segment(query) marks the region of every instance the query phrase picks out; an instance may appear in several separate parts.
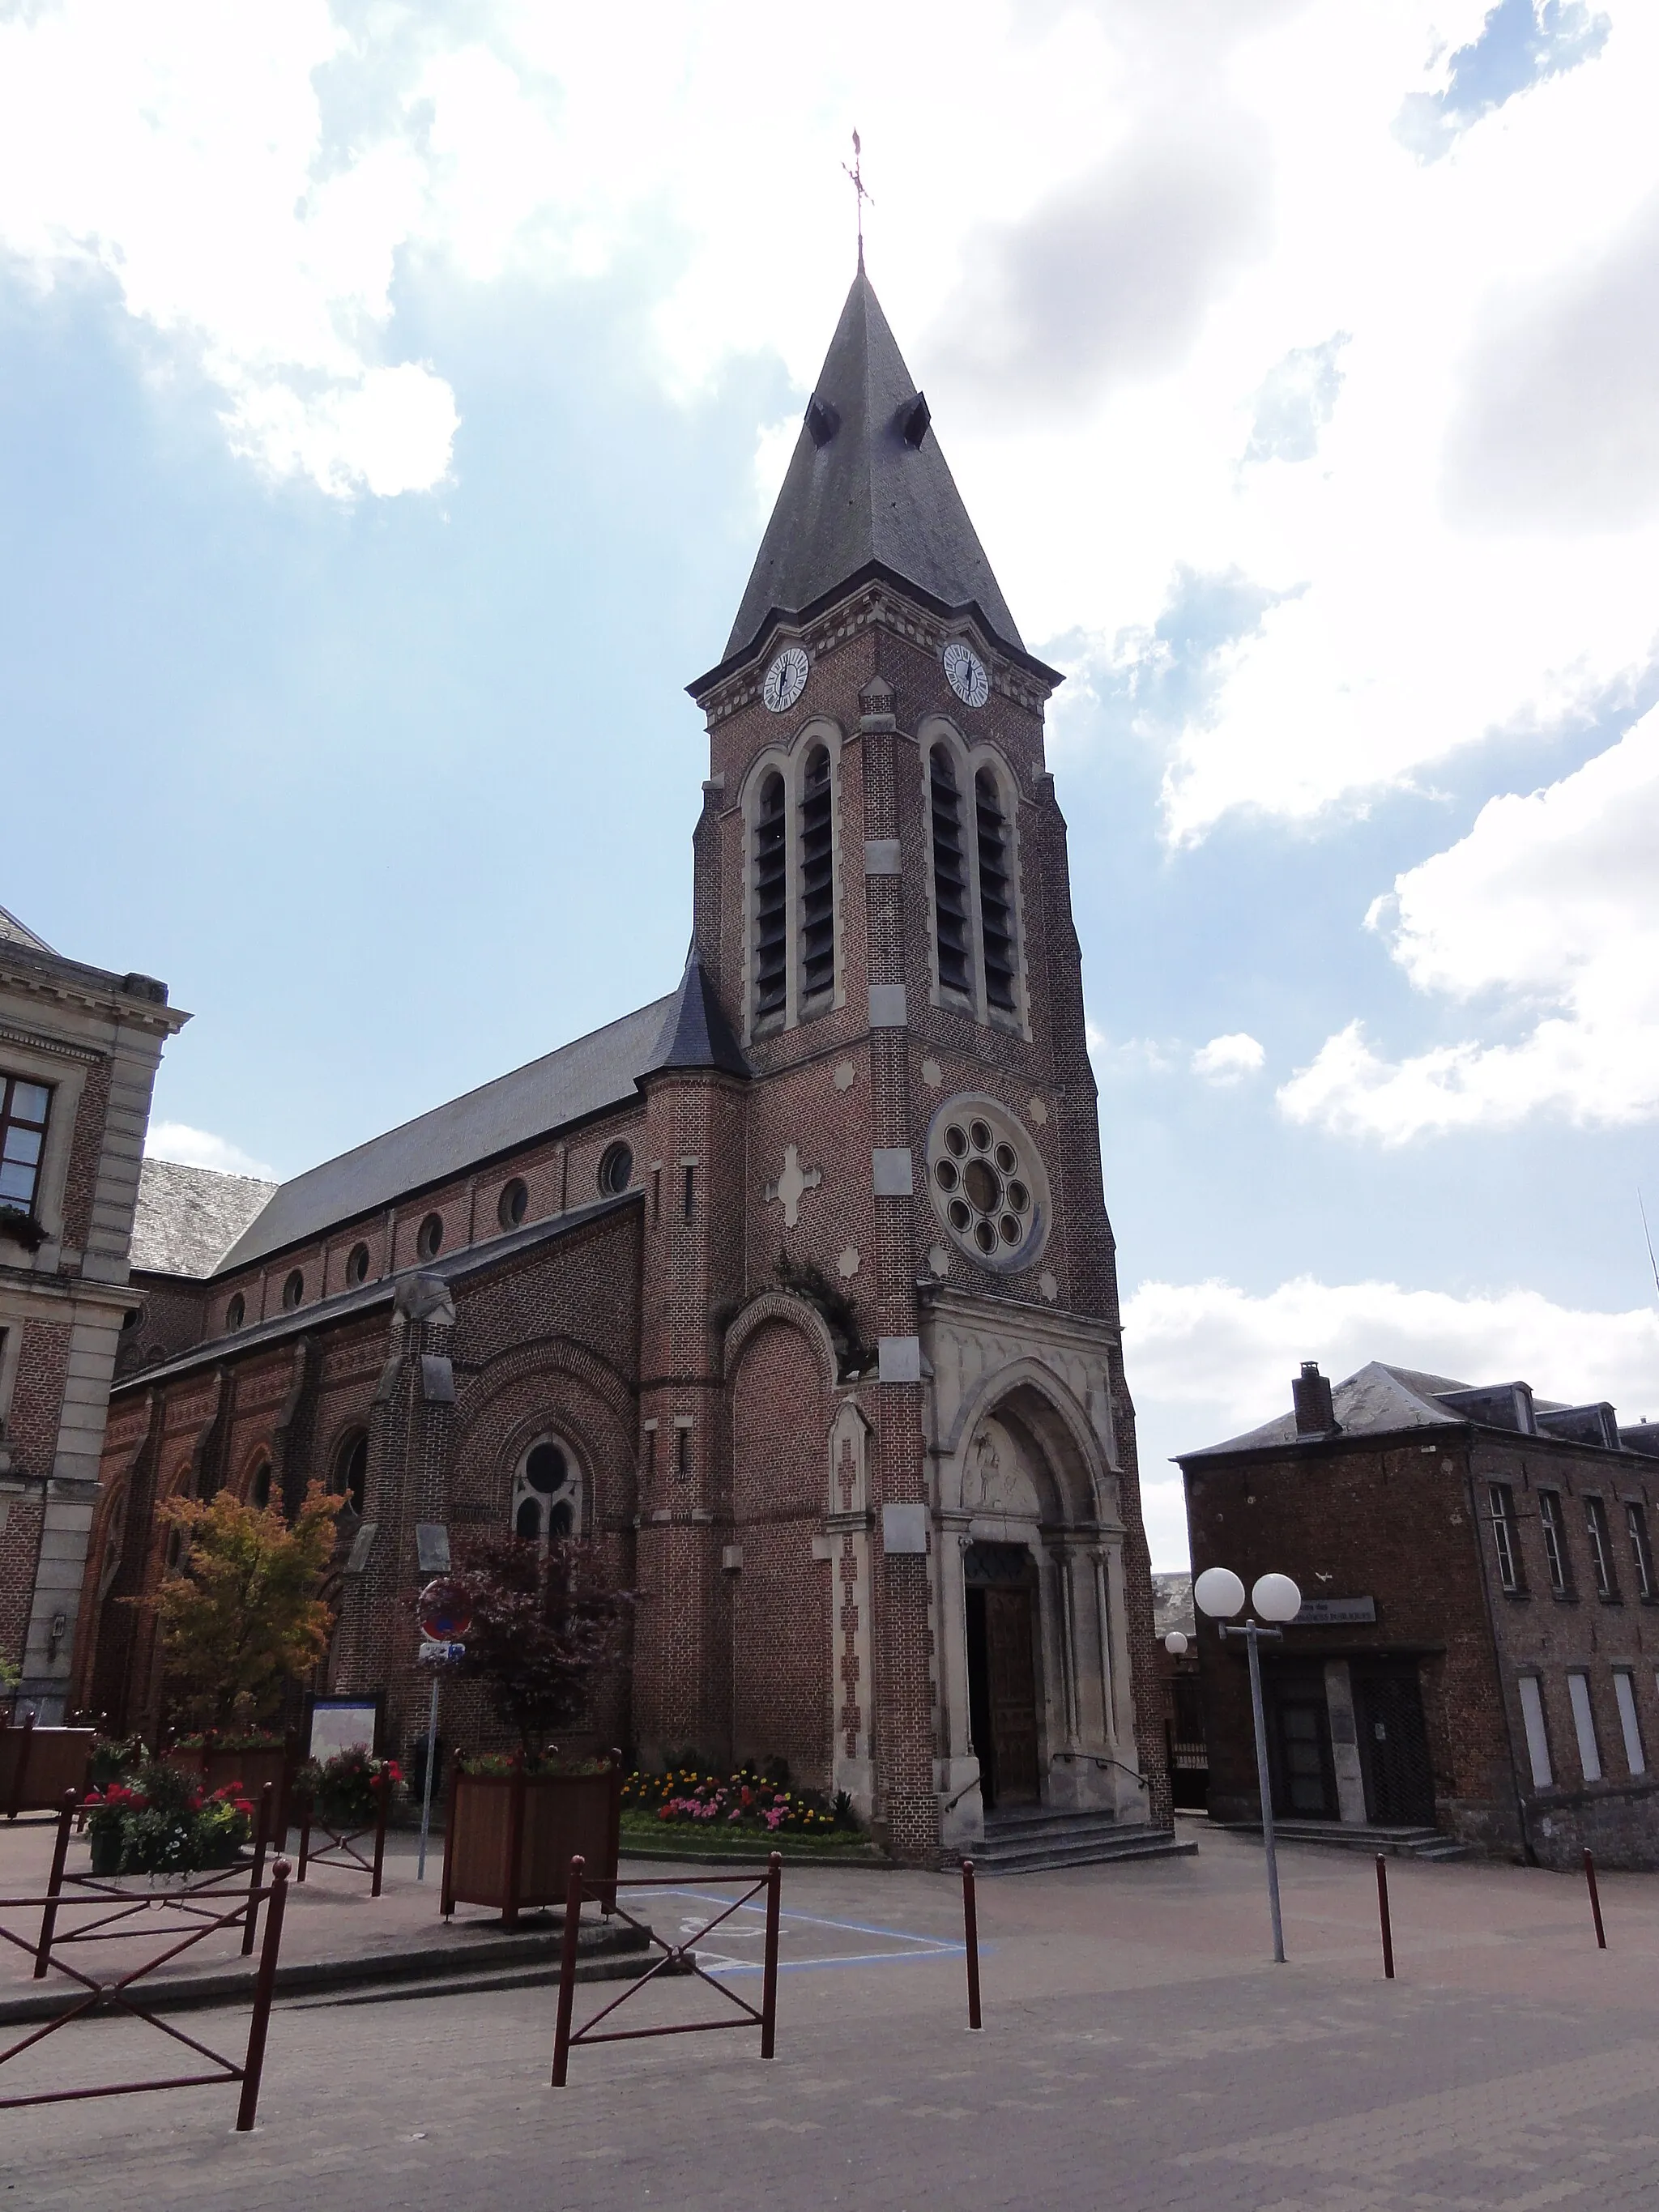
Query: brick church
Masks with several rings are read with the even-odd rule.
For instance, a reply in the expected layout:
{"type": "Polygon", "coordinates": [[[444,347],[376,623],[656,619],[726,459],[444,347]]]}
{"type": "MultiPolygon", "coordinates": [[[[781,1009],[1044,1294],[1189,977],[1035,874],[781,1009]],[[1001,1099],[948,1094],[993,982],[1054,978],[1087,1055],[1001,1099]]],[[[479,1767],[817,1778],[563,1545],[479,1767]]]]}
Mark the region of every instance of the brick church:
{"type": "Polygon", "coordinates": [[[292,1505],[313,1475],[344,1493],[327,1688],[383,1695],[387,1741],[405,1753],[426,1723],[413,1616],[417,1523],[591,1535],[639,1595],[627,1668],[603,1724],[648,1760],[693,1745],[711,1759],[785,1758],[799,1782],[846,1791],[901,1856],[976,1846],[988,1816],[1036,1806],[1145,1828],[1167,1817],[1148,1569],[1069,884],[1066,827],[1044,761],[1043,706],[1061,678],[1024,648],[875,295],[860,265],[722,657],[688,689],[707,718],[711,757],[694,845],[694,929],[685,971],[669,995],[278,1187],[148,1163],[134,1249],[135,1304],[112,1401],[75,1658],[77,1700],[121,1724],[155,1725],[161,1692],[139,1595],[163,1569],[158,1500],[224,1486],[292,1505]]]}

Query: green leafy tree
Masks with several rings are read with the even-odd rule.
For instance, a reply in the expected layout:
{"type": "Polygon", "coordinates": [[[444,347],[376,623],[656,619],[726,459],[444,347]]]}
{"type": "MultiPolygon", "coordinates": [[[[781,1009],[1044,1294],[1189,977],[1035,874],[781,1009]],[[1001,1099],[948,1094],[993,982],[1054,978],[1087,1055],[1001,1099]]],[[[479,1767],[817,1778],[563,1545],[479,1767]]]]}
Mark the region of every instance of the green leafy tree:
{"type": "Polygon", "coordinates": [[[183,1716],[204,1727],[224,1728],[270,1717],[280,1705],[284,1682],[307,1674],[325,1653],[333,1616],[316,1593],[333,1554],[340,1501],[314,1480],[291,1524],[275,1503],[261,1509],[222,1490],[208,1501],[172,1499],[161,1507],[157,1517],[180,1531],[181,1557],[149,1601],[157,1617],[167,1680],[183,1716]]]}
{"type": "Polygon", "coordinates": [[[617,1587],[589,1544],[577,1540],[538,1541],[513,1534],[479,1531],[468,1534],[459,1567],[445,1579],[465,1595],[473,1613],[464,1657],[452,1671],[485,1681],[499,1717],[517,1732],[527,1759],[550,1730],[582,1717],[596,1677],[615,1659],[633,1595],[617,1587]]]}

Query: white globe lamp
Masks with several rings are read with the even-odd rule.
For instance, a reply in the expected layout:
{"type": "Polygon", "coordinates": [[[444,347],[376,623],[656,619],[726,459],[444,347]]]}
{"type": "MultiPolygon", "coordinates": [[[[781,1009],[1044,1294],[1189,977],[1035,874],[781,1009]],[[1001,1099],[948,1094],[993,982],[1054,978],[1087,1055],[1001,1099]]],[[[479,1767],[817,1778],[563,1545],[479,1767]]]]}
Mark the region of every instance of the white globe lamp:
{"type": "Polygon", "coordinates": [[[1165,1635],[1164,1641],[1165,1650],[1172,1656],[1178,1657],[1184,1655],[1188,1648],[1188,1639],[1183,1632],[1173,1631],[1165,1635]]]}
{"type": "Polygon", "coordinates": [[[1246,1592],[1242,1580],[1231,1571],[1220,1567],[1212,1567],[1198,1575],[1194,1585],[1194,1598],[1198,1608],[1212,1618],[1224,1619],[1237,1615],[1243,1607],[1246,1592]]]}
{"type": "Polygon", "coordinates": [[[1271,1572],[1262,1576],[1255,1583],[1251,1594],[1251,1601],[1256,1614],[1265,1621],[1283,1626],[1297,1619],[1302,1605],[1302,1593],[1293,1579],[1281,1573],[1271,1572]]]}

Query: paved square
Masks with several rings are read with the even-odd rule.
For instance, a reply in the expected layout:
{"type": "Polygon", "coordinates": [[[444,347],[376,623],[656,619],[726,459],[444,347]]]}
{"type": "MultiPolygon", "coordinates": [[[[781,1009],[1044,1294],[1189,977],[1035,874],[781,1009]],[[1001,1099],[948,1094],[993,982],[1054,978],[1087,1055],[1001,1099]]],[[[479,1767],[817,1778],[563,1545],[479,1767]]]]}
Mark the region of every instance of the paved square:
{"type": "MultiPolygon", "coordinates": [[[[363,2006],[308,2000],[274,2014],[258,2130],[238,2139],[228,2089],[0,2114],[6,2205],[238,2207],[347,2212],[380,2207],[751,2208],[859,2203],[911,2212],[946,2205],[1201,2209],[1209,2212],[1518,2212],[1577,2203],[1601,2212],[1659,2204],[1659,1878],[1606,1877],[1609,1952],[1596,1951],[1582,1883],[1534,1871],[1467,1865],[1390,1867],[1400,1978],[1382,1979],[1370,1861],[1305,1847],[1284,1852],[1288,1966],[1269,1965],[1260,1847],[1199,1829],[1199,1856],[981,1883],[985,2033],[966,2032],[958,1885],[951,1875],[788,1870],[777,2061],[763,2065],[752,2031],[577,2050],[567,2090],[549,2089],[555,1992],[544,1987],[363,2006]]],[[[112,2024],[79,2030],[70,2072],[87,2081],[124,2061],[138,2031],[112,2024]]],[[[650,2022],[717,2016],[719,1998],[695,1984],[671,1983],[630,2001],[650,2022]]],[[[688,1869],[683,1891],[643,1893],[663,1931],[701,1926],[710,1890],[688,1869]]],[[[754,1933],[722,1929],[705,1964],[736,1976],[757,1969],[758,1916],[754,1933]]],[[[195,2014],[183,2023],[216,2040],[239,2015],[195,2014]]],[[[616,1990],[579,1990],[578,2020],[616,1990]]]]}

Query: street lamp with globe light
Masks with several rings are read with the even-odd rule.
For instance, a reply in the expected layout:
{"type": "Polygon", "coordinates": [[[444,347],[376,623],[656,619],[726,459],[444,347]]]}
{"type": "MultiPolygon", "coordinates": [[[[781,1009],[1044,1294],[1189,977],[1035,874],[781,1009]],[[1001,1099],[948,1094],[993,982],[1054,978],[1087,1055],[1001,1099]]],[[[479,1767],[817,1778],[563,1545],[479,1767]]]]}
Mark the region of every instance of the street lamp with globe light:
{"type": "Polygon", "coordinates": [[[1260,1795],[1275,1963],[1285,1962],[1271,1791],[1258,1648],[1263,1640],[1280,1640],[1285,1624],[1295,1620],[1302,1606],[1301,1593],[1296,1583],[1283,1574],[1270,1572],[1257,1578],[1249,1595],[1255,1611],[1261,1618],[1229,1626],[1244,1606],[1246,1594],[1243,1581],[1229,1569],[1213,1566],[1196,1577],[1193,1596],[1199,1609],[1217,1620],[1220,1637],[1243,1636],[1247,1646],[1260,1795]]]}

